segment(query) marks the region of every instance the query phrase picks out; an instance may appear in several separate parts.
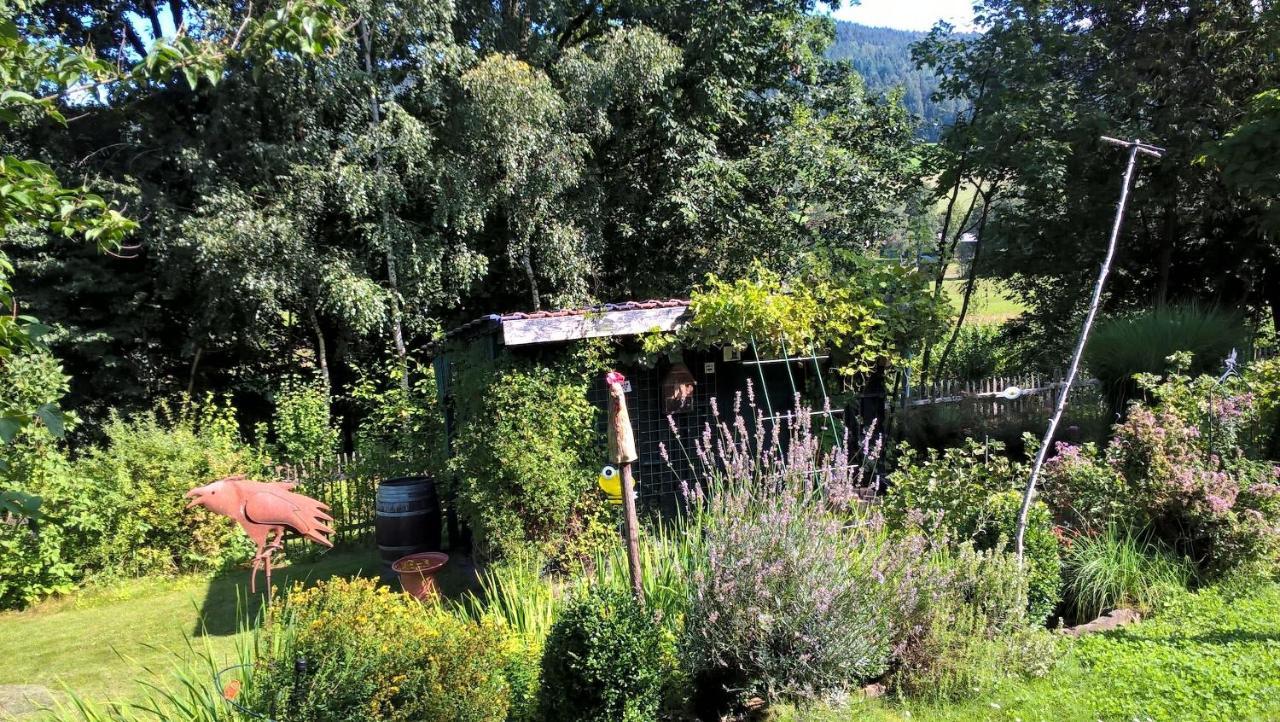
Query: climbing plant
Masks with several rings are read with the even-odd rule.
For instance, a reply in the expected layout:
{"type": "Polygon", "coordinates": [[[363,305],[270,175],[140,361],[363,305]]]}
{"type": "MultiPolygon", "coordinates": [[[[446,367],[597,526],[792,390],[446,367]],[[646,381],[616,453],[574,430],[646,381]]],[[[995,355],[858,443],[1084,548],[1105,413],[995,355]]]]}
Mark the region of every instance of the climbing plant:
{"type": "Polygon", "coordinates": [[[492,362],[484,358],[483,348],[464,352],[455,367],[451,391],[456,431],[451,469],[460,510],[473,532],[480,552],[492,558],[531,552],[563,561],[586,557],[600,540],[612,538],[595,480],[604,456],[596,430],[597,409],[587,400],[591,376],[603,371],[603,358],[596,344],[582,343],[536,360],[505,354],[492,362]]]}
{"type": "Polygon", "coordinates": [[[818,350],[830,354],[839,373],[849,375],[869,371],[881,358],[897,364],[921,340],[939,333],[948,308],[928,294],[926,277],[916,271],[869,259],[859,259],[850,273],[838,275],[811,270],[790,281],[757,263],[745,277],[730,281],[711,275],[691,293],[691,318],[676,334],[648,334],[643,341],[646,354],[655,355],[681,348],[704,348],[716,346],[747,347],[754,344],[761,353],[803,356],[818,350]]]}

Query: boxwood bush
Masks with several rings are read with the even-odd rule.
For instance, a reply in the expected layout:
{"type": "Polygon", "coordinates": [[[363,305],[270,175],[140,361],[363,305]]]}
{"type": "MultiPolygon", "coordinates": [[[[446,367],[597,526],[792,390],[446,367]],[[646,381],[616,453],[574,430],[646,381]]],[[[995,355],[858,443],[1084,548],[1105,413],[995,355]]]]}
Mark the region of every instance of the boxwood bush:
{"type": "Polygon", "coordinates": [[[673,646],[660,627],[625,590],[610,587],[594,586],[571,603],[561,614],[553,626],[544,648],[542,670],[542,717],[547,720],[607,722],[639,722],[656,719],[663,699],[663,687],[673,665],[673,646]]]}

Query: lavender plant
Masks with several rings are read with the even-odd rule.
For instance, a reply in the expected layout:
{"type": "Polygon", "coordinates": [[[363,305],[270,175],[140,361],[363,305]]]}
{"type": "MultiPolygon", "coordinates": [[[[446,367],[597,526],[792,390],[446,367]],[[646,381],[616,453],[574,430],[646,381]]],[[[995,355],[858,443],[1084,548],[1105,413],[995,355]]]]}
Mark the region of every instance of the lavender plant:
{"type": "Polygon", "coordinates": [[[889,544],[878,519],[855,505],[879,450],[867,435],[858,462],[850,458],[847,441],[828,446],[812,427],[809,413],[803,409],[775,425],[769,425],[755,407],[749,386],[747,411],[755,423],[745,421],[741,397],[736,401],[733,419],[726,422],[713,407],[714,421],[694,443],[692,465],[698,477],[685,482],[691,518],[701,532],[706,566],[695,570],[681,649],[700,694],[712,697],[779,699],[822,696],[881,675],[888,667],[899,630],[895,627],[913,587],[910,555],[889,544]]]}

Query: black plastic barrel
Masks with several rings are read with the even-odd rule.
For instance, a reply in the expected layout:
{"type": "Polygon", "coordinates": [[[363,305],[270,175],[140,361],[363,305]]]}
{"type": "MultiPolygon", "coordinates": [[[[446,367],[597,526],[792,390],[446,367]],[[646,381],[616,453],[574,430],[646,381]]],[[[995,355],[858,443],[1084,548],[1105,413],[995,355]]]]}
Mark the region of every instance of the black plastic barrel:
{"type": "Polygon", "coordinates": [[[442,518],[440,501],[434,480],[425,476],[390,478],[379,485],[376,495],[375,535],[385,572],[389,572],[391,563],[404,556],[425,551],[441,551],[442,518]]]}

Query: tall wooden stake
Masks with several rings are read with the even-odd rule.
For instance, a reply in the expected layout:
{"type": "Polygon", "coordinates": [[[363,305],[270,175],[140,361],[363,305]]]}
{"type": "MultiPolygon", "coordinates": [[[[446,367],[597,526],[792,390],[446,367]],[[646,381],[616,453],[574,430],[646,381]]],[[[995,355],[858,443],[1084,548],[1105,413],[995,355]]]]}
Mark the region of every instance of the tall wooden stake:
{"type": "Polygon", "coordinates": [[[1138,152],[1160,158],[1164,149],[1143,143],[1139,140],[1123,141],[1103,136],[1103,142],[1124,147],[1129,150],[1128,164],[1124,175],[1121,194],[1105,258],[1100,269],[1083,327],[1076,345],[1068,373],[1057,400],[1054,411],[1037,453],[1030,477],[1024,491],[1016,529],[1016,551],[1019,564],[1023,561],[1025,532],[1037,481],[1051,444],[1068,402],[1070,391],[1077,375],[1087,340],[1099,310],[1103,291],[1113,262],[1129,196],[1138,152]]]}
{"type": "Polygon", "coordinates": [[[612,461],[620,466],[624,517],[624,531],[633,595],[641,605],[644,601],[638,538],[638,521],[632,465],[638,458],[634,437],[626,405],[624,387],[625,377],[616,371],[610,371],[605,378],[610,392],[609,411],[612,432],[609,436],[609,452],[612,461]]]}

